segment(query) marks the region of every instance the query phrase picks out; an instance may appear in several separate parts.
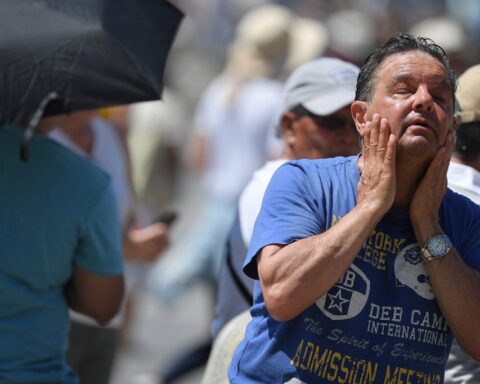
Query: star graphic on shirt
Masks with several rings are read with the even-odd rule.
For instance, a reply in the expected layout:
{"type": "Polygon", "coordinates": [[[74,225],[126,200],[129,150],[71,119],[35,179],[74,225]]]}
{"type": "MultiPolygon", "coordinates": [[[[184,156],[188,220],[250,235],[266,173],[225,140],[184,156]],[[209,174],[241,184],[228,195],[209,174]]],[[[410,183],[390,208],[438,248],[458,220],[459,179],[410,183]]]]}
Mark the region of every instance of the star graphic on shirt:
{"type": "Polygon", "coordinates": [[[339,289],[336,294],[328,294],[329,300],[330,298],[330,303],[327,309],[329,310],[333,308],[337,308],[340,313],[343,313],[343,306],[344,304],[349,302],[348,300],[343,298],[341,295],[341,290],[339,289]]]}

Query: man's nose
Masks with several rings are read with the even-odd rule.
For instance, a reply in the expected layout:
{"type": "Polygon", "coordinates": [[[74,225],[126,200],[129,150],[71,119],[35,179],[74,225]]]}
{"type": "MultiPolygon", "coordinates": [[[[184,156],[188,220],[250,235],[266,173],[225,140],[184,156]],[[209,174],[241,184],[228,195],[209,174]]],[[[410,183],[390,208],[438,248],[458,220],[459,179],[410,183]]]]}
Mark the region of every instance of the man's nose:
{"type": "Polygon", "coordinates": [[[420,85],[417,90],[415,94],[414,93],[413,108],[415,110],[422,110],[431,111],[433,108],[433,98],[428,89],[426,85],[420,85]]]}

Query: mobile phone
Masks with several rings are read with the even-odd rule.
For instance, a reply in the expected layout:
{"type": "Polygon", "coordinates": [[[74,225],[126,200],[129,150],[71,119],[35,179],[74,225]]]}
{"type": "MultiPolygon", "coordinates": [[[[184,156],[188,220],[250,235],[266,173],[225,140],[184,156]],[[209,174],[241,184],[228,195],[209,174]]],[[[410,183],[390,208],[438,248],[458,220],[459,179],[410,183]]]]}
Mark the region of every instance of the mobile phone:
{"type": "Polygon", "coordinates": [[[161,212],[156,218],[153,223],[163,223],[167,225],[170,225],[174,223],[178,216],[177,212],[175,211],[168,210],[168,211],[161,212]]]}

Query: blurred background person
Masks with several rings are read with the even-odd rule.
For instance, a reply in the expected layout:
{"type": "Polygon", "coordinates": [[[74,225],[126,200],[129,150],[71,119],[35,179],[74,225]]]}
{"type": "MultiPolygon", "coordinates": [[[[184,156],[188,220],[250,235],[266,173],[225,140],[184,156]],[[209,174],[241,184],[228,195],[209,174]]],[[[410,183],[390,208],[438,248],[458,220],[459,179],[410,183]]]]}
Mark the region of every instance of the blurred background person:
{"type": "Polygon", "coordinates": [[[171,87],[166,87],[161,101],[155,101],[132,104],[128,107],[126,124],[128,124],[127,143],[129,150],[132,169],[132,182],[136,200],[136,206],[137,218],[140,224],[145,225],[152,222],[158,214],[166,209],[175,209],[176,199],[182,185],[183,177],[180,163],[183,149],[182,143],[186,141],[188,124],[185,103],[176,90],[171,87]]]}
{"type": "Polygon", "coordinates": [[[452,68],[458,72],[462,72],[465,68],[468,62],[467,49],[469,41],[466,35],[465,30],[461,23],[452,17],[438,16],[421,20],[410,28],[409,32],[415,35],[423,36],[429,38],[442,47],[448,56],[452,68]]]}
{"type": "Polygon", "coordinates": [[[123,310],[106,326],[100,327],[89,317],[71,310],[71,327],[67,359],[70,365],[78,374],[82,383],[108,383],[121,336],[126,330],[132,310],[132,296],[136,287],[142,283],[146,266],[155,260],[159,253],[165,249],[168,243],[168,228],[165,224],[157,223],[141,228],[136,227],[134,215],[135,203],[131,187],[128,155],[126,150],[124,126],[125,108],[117,108],[110,111],[102,110],[94,110],[79,112],[65,117],[57,127],[50,133],[50,137],[57,141],[76,154],[91,161],[110,176],[116,203],[120,213],[127,294],[124,300],[123,310]],[[109,112],[113,121],[106,120],[99,115],[108,116],[109,112]]]}
{"type": "MultiPolygon", "coordinates": [[[[466,70],[459,78],[456,96],[459,108],[457,115],[458,123],[456,130],[456,143],[448,171],[448,187],[456,192],[466,196],[480,205],[480,65],[476,65],[466,70]]],[[[455,339],[454,339],[445,371],[445,383],[480,383],[480,364],[471,358],[468,354],[464,352],[455,339]]]]}
{"type": "Polygon", "coordinates": [[[342,9],[334,12],[327,18],[326,23],[330,36],[330,42],[328,55],[340,58],[351,62],[360,66],[368,54],[376,44],[377,40],[375,26],[372,17],[362,10],[346,9],[342,9]]]}
{"type": "Polygon", "coordinates": [[[67,365],[64,354],[68,341],[68,307],[91,318],[98,325],[106,325],[119,309],[123,295],[123,269],[120,245],[120,232],[118,214],[109,177],[104,172],[47,137],[46,134],[64,121],[71,119],[85,121],[85,114],[73,114],[66,116],[54,116],[42,119],[29,144],[29,161],[21,161],[18,154],[24,133],[22,128],[9,126],[0,128],[0,178],[1,210],[0,235],[2,239],[0,254],[2,258],[0,270],[1,293],[0,336],[2,340],[0,348],[0,374],[2,382],[15,383],[77,383],[77,377],[67,365]]]}

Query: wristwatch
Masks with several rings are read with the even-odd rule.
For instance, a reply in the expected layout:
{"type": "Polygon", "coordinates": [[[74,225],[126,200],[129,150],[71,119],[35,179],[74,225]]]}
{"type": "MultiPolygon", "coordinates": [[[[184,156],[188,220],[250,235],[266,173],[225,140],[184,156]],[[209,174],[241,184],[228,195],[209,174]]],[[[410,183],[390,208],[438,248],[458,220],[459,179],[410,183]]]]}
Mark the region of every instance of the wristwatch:
{"type": "Polygon", "coordinates": [[[420,253],[424,261],[438,260],[442,258],[451,250],[452,244],[450,240],[447,235],[443,234],[436,234],[428,237],[426,242],[424,246],[420,249],[420,253]]]}

